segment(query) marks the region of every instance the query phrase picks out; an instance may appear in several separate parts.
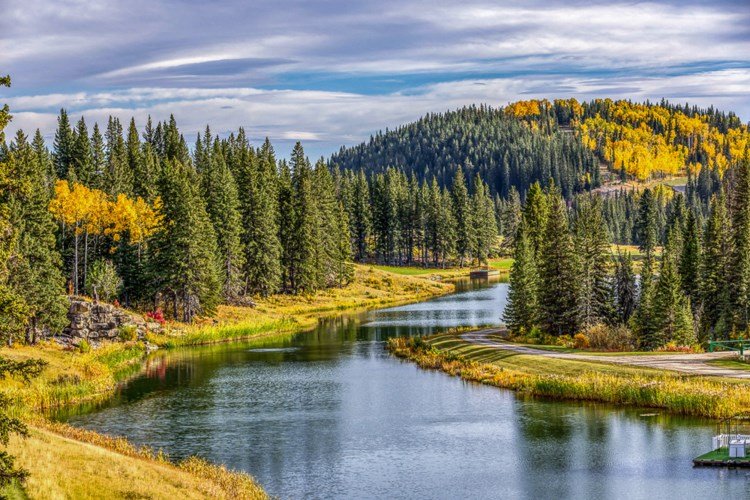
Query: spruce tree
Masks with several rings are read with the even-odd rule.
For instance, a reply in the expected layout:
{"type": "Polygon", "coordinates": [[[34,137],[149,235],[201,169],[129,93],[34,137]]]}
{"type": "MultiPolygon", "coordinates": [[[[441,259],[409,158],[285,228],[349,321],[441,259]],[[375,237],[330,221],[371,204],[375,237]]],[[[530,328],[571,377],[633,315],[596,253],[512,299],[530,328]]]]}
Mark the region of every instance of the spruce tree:
{"type": "Polygon", "coordinates": [[[73,152],[75,137],[71,127],[67,113],[65,109],[61,109],[58,119],[58,124],[54,140],[54,159],[56,172],[59,179],[67,179],[70,167],[73,161],[73,152]]]}
{"type": "Polygon", "coordinates": [[[175,319],[190,322],[196,314],[207,315],[213,313],[220,300],[222,285],[216,237],[200,193],[197,175],[190,167],[173,160],[166,163],[162,173],[159,192],[163,205],[162,212],[164,219],[161,231],[157,232],[149,246],[152,290],[163,302],[172,305],[172,314],[175,319]]]}
{"type": "Polygon", "coordinates": [[[292,152],[291,161],[292,168],[293,202],[295,217],[292,240],[292,287],[295,292],[309,293],[317,290],[322,281],[322,270],[318,252],[321,242],[319,213],[312,170],[309,161],[305,156],[301,144],[297,142],[292,152]]]}
{"type": "Polygon", "coordinates": [[[513,255],[514,259],[511,269],[509,279],[510,286],[507,305],[503,314],[503,319],[512,333],[523,334],[530,332],[539,320],[538,285],[538,276],[534,252],[530,239],[526,234],[525,225],[522,221],[518,227],[514,240],[516,244],[513,255]]]}
{"type": "Polygon", "coordinates": [[[656,324],[656,333],[647,347],[651,349],[661,346],[668,342],[674,342],[679,345],[692,345],[696,341],[689,301],[682,290],[675,251],[676,231],[667,241],[663,252],[659,275],[654,292],[653,307],[653,317],[656,324]]]}
{"type": "Polygon", "coordinates": [[[700,340],[728,338],[731,329],[732,305],[731,301],[733,242],[730,221],[726,206],[726,199],[724,194],[721,190],[718,195],[714,195],[711,200],[711,212],[706,227],[703,240],[703,259],[701,259],[701,276],[702,326],[700,340]]]}
{"type": "Polygon", "coordinates": [[[735,182],[732,199],[732,249],[733,253],[732,258],[731,294],[733,299],[734,325],[740,331],[747,330],[750,317],[750,160],[746,152],[744,159],[738,163],[735,169],[735,182]]]}
{"type": "Polygon", "coordinates": [[[618,254],[616,264],[614,289],[616,318],[620,324],[627,325],[636,308],[637,302],[637,284],[630,254],[618,254]]]}
{"type": "Polygon", "coordinates": [[[241,271],[244,266],[244,250],[241,243],[241,219],[237,187],[236,183],[225,162],[218,138],[215,138],[207,167],[202,173],[203,198],[206,203],[206,209],[214,230],[223,281],[222,288],[222,295],[226,300],[233,301],[237,299],[242,289],[242,276],[241,271]]]}
{"type": "Polygon", "coordinates": [[[294,190],[292,182],[292,176],[288,165],[286,161],[282,160],[279,165],[278,198],[278,217],[279,239],[282,251],[281,256],[282,283],[284,288],[289,291],[295,290],[295,281],[296,263],[294,258],[295,244],[295,236],[296,216],[294,198],[294,190]]]}
{"type": "Polygon", "coordinates": [[[497,240],[497,225],[494,210],[494,205],[487,186],[478,174],[474,181],[474,192],[472,196],[470,205],[472,213],[470,231],[473,235],[470,240],[471,248],[471,255],[480,265],[487,262],[493,247],[497,240]]]}
{"type": "Polygon", "coordinates": [[[523,219],[536,256],[538,257],[543,246],[544,234],[550,209],[549,204],[555,204],[556,200],[549,200],[538,182],[534,182],[527,193],[523,211],[523,219]]]}
{"type": "Polygon", "coordinates": [[[366,177],[362,171],[359,171],[353,181],[351,197],[351,205],[349,217],[356,260],[361,262],[365,260],[368,254],[368,244],[371,228],[371,206],[369,188],[366,177]]]}
{"type": "Polygon", "coordinates": [[[579,294],[578,303],[580,320],[584,329],[605,321],[611,317],[612,311],[611,297],[612,293],[609,271],[610,256],[609,251],[609,241],[602,214],[600,197],[581,197],[578,201],[578,205],[574,221],[574,242],[580,265],[580,274],[578,278],[578,286],[579,294]]]}
{"type": "Polygon", "coordinates": [[[453,215],[456,221],[456,252],[459,263],[459,267],[463,267],[465,260],[476,246],[475,242],[476,234],[474,220],[478,215],[472,208],[471,202],[465,180],[463,169],[459,167],[456,171],[453,181],[451,194],[452,202],[453,215]]]}
{"type": "Polygon", "coordinates": [[[118,119],[110,116],[105,136],[106,141],[105,158],[106,163],[102,183],[103,190],[113,197],[121,193],[130,196],[133,190],[133,173],[128,164],[128,159],[126,146],[122,134],[122,127],[118,119]]]}
{"type": "Polygon", "coordinates": [[[32,143],[32,148],[35,154],[35,158],[37,163],[36,170],[43,173],[43,184],[51,194],[55,182],[57,179],[53,162],[44,140],[39,129],[36,130],[32,143]]]}
{"type": "Polygon", "coordinates": [[[657,205],[651,190],[647,188],[643,192],[639,201],[638,214],[635,229],[635,238],[642,252],[650,255],[657,246],[658,240],[657,205]]]}
{"type": "Polygon", "coordinates": [[[281,286],[282,272],[281,265],[282,247],[279,239],[278,186],[275,155],[269,140],[266,139],[256,159],[249,151],[245,150],[238,164],[238,174],[242,196],[241,203],[243,226],[243,240],[246,254],[245,272],[247,291],[267,296],[278,291],[281,286]]]}
{"type": "Polygon", "coordinates": [[[700,290],[701,254],[701,228],[700,223],[693,209],[688,210],[683,231],[682,242],[682,249],[679,261],[679,272],[681,279],[682,289],[691,302],[691,305],[695,308],[699,304],[700,290]]]}
{"type": "Polygon", "coordinates": [[[7,191],[1,203],[9,208],[11,224],[17,234],[14,256],[9,262],[10,284],[26,305],[26,342],[33,343],[40,337],[59,332],[66,322],[67,302],[64,296],[64,280],[61,270],[61,259],[55,247],[55,224],[48,209],[50,197],[45,181],[46,174],[22,131],[18,130],[8,163],[8,171],[16,181],[17,189],[7,191]]]}
{"type": "Polygon", "coordinates": [[[654,290],[655,286],[654,275],[654,256],[649,252],[644,257],[642,265],[639,283],[638,304],[632,318],[632,328],[636,336],[639,349],[646,350],[652,349],[659,345],[658,332],[656,326],[656,321],[654,315],[654,290]]]}
{"type": "Polygon", "coordinates": [[[547,333],[552,335],[575,334],[579,328],[578,308],[579,265],[572,238],[569,232],[567,208],[558,190],[553,188],[549,195],[549,210],[541,244],[541,250],[538,257],[540,281],[543,285],[540,289],[539,297],[541,317],[541,323],[547,333]]]}
{"type": "Polygon", "coordinates": [[[93,129],[91,140],[92,158],[92,168],[93,174],[90,180],[90,187],[98,189],[101,189],[103,185],[103,180],[106,168],[106,156],[104,139],[99,128],[98,123],[95,123],[93,129]]]}
{"type": "Polygon", "coordinates": [[[73,172],[77,180],[87,186],[91,186],[94,175],[94,160],[85,120],[82,116],[77,125],[75,139],[72,148],[69,169],[73,172]]]}

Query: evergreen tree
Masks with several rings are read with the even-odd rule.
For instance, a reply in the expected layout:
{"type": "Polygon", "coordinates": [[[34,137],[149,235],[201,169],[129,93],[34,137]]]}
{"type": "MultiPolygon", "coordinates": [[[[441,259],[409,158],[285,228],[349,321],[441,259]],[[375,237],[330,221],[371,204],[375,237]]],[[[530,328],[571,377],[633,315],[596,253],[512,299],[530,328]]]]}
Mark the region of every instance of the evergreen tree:
{"type": "Polygon", "coordinates": [[[10,284],[26,305],[26,341],[33,344],[39,336],[45,337],[60,331],[66,322],[67,302],[64,296],[64,280],[60,269],[61,261],[55,246],[55,224],[48,209],[50,198],[45,182],[46,174],[22,131],[18,130],[8,163],[8,170],[15,180],[17,189],[6,191],[0,203],[9,208],[11,224],[18,236],[14,250],[15,258],[9,260],[10,284]]]}
{"type": "Polygon", "coordinates": [[[539,322],[538,284],[538,277],[533,248],[530,240],[526,234],[525,225],[522,221],[518,227],[517,233],[514,239],[516,243],[513,255],[514,259],[509,276],[510,286],[507,305],[503,314],[503,318],[511,332],[520,334],[527,333],[539,322]]]}
{"type": "Polygon", "coordinates": [[[526,228],[537,258],[538,258],[543,245],[544,234],[550,209],[549,204],[555,205],[556,200],[548,200],[539,183],[535,182],[531,186],[526,196],[523,212],[523,217],[526,228]]]}
{"type": "Polygon", "coordinates": [[[731,294],[733,300],[734,324],[737,329],[742,331],[747,330],[750,317],[750,160],[746,152],[744,159],[737,164],[732,200],[732,225],[733,247],[731,285],[732,283],[731,294]]]}
{"type": "Polygon", "coordinates": [[[66,110],[61,109],[58,119],[58,125],[54,140],[54,159],[56,172],[59,179],[67,179],[68,175],[73,159],[73,151],[75,140],[74,132],[72,130],[66,110]]]}
{"type": "Polygon", "coordinates": [[[456,249],[459,266],[463,267],[465,259],[469,256],[472,249],[476,248],[475,238],[476,238],[474,219],[478,214],[472,208],[462,168],[457,168],[453,181],[451,194],[453,214],[457,224],[455,229],[456,235],[456,249]]]}
{"type": "Polygon", "coordinates": [[[573,334],[578,330],[579,265],[572,238],[569,232],[567,208],[558,191],[554,188],[549,195],[549,211],[544,231],[541,249],[538,259],[539,264],[540,288],[539,298],[541,314],[541,323],[547,333],[554,335],[573,334]]]}
{"type": "Polygon", "coordinates": [[[501,220],[500,225],[502,229],[501,234],[503,238],[503,247],[505,250],[515,248],[515,237],[522,218],[522,213],[520,195],[516,189],[512,188],[509,193],[508,200],[501,202],[501,220]]]}
{"type": "Polygon", "coordinates": [[[71,156],[68,169],[74,173],[75,179],[87,186],[91,186],[92,181],[94,177],[94,160],[85,120],[82,116],[77,125],[75,140],[72,147],[71,156]]]}
{"type": "Polygon", "coordinates": [[[316,291],[322,281],[322,271],[318,254],[321,243],[320,226],[320,215],[316,198],[313,174],[309,161],[305,156],[301,144],[297,142],[292,152],[291,161],[293,173],[292,181],[293,189],[293,201],[295,220],[293,237],[291,241],[292,247],[292,264],[290,272],[292,287],[295,292],[309,293],[316,291]]]}
{"type": "Polygon", "coordinates": [[[643,192],[639,202],[638,215],[635,228],[636,238],[640,250],[647,254],[651,254],[657,246],[658,238],[657,213],[657,206],[651,190],[647,188],[643,192]]]}
{"type": "MultiPolygon", "coordinates": [[[[242,196],[241,206],[244,231],[243,238],[246,254],[245,274],[247,290],[267,296],[280,290],[282,275],[281,265],[282,249],[279,235],[278,192],[275,155],[269,140],[266,139],[256,159],[246,148],[238,164],[240,185],[242,196]]],[[[290,202],[291,198],[285,200],[290,202]]]]}
{"type": "Polygon", "coordinates": [[[93,173],[90,182],[90,187],[98,189],[102,188],[104,175],[106,168],[106,156],[104,139],[99,128],[98,123],[95,123],[93,129],[91,140],[92,158],[92,169],[93,173]]]}
{"type": "Polygon", "coordinates": [[[39,129],[36,130],[32,144],[32,148],[34,151],[36,163],[36,170],[43,173],[43,183],[48,192],[52,192],[52,189],[56,180],[56,175],[53,160],[46,146],[43,138],[39,129]]]}
{"type": "Polygon", "coordinates": [[[627,254],[619,254],[616,263],[614,293],[615,291],[615,306],[617,319],[622,325],[627,325],[636,308],[637,302],[637,286],[635,274],[633,268],[631,256],[628,252],[627,254]]]}
{"type": "Polygon", "coordinates": [[[579,201],[574,221],[574,242],[580,265],[580,274],[578,278],[578,287],[579,295],[578,301],[580,321],[585,329],[599,323],[608,320],[612,314],[611,297],[612,293],[609,275],[609,241],[602,214],[600,198],[588,197],[582,197],[579,201]]]}
{"type": "Polygon", "coordinates": [[[700,224],[694,210],[688,210],[683,231],[682,242],[682,250],[679,261],[679,272],[681,279],[683,292],[687,295],[692,305],[697,305],[699,301],[700,291],[701,251],[701,229],[700,224]]]}
{"type": "Polygon", "coordinates": [[[645,350],[649,350],[653,349],[659,345],[658,332],[656,328],[656,319],[654,315],[654,290],[655,286],[654,279],[654,259],[652,253],[646,253],[642,265],[639,284],[638,304],[632,318],[632,327],[637,339],[639,348],[645,350]]]}
{"type": "Polygon", "coordinates": [[[703,308],[701,340],[728,338],[731,328],[732,305],[731,300],[731,286],[733,245],[730,220],[726,208],[726,199],[724,194],[721,190],[718,195],[714,195],[711,200],[711,212],[706,227],[703,240],[703,258],[701,262],[701,299],[703,308]]]}
{"type": "Polygon", "coordinates": [[[103,178],[103,188],[109,195],[114,197],[119,194],[131,195],[133,190],[133,173],[128,164],[127,149],[122,134],[122,127],[118,119],[110,116],[105,136],[106,141],[105,160],[106,163],[103,178]]]}
{"type": "Polygon", "coordinates": [[[497,226],[494,211],[494,204],[490,196],[488,187],[478,174],[474,181],[474,192],[471,199],[471,219],[470,232],[472,235],[470,242],[471,255],[476,260],[478,264],[486,263],[488,258],[497,239],[497,226]]]}
{"type": "Polygon", "coordinates": [[[696,341],[689,301],[687,299],[682,290],[674,247],[676,232],[668,240],[663,252],[659,275],[654,292],[653,313],[657,331],[652,343],[648,347],[652,349],[663,345],[668,342],[674,342],[680,345],[692,345],[696,341]]]}
{"type": "Polygon", "coordinates": [[[203,198],[206,202],[206,209],[215,233],[223,281],[222,290],[222,296],[226,299],[232,301],[238,297],[242,288],[242,278],[241,271],[244,265],[244,251],[240,240],[242,228],[237,188],[234,178],[227,166],[217,137],[213,144],[213,149],[208,160],[209,166],[202,173],[203,198]]]}
{"type": "Polygon", "coordinates": [[[174,318],[187,322],[191,321],[196,314],[212,314],[219,302],[222,284],[216,237],[199,190],[199,183],[195,173],[187,166],[172,160],[164,166],[160,183],[160,194],[163,204],[162,212],[164,219],[162,230],[155,235],[149,249],[152,255],[149,261],[151,267],[152,291],[165,303],[171,303],[174,318]]]}
{"type": "Polygon", "coordinates": [[[279,239],[282,251],[281,257],[282,271],[282,282],[285,289],[292,291],[295,289],[295,238],[296,217],[294,198],[295,194],[292,182],[292,177],[288,164],[282,160],[279,167],[278,198],[278,217],[279,239]]]}
{"type": "Polygon", "coordinates": [[[368,241],[371,229],[371,207],[369,189],[367,181],[363,172],[359,171],[352,181],[351,206],[349,212],[350,224],[352,232],[353,246],[355,250],[355,259],[361,262],[365,260],[368,254],[368,241]]]}

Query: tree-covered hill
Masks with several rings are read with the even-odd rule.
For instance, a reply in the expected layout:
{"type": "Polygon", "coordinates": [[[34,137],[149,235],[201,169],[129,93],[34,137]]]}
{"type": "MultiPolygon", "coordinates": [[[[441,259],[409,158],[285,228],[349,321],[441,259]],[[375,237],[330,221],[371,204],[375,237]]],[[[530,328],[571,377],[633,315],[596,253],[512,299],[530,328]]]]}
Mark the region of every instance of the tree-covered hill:
{"type": "Polygon", "coordinates": [[[370,141],[351,148],[343,148],[331,157],[330,163],[343,169],[362,170],[369,175],[383,172],[389,167],[401,168],[409,177],[413,172],[419,180],[428,180],[435,177],[440,185],[449,187],[458,167],[463,167],[466,179],[472,179],[477,173],[488,184],[492,193],[506,198],[512,186],[524,193],[535,180],[545,185],[552,179],[560,187],[565,196],[597,186],[599,178],[595,155],[577,137],[564,128],[555,126],[542,129],[530,126],[527,121],[506,113],[504,109],[485,106],[469,106],[456,111],[438,114],[429,114],[416,122],[372,136],[370,141]]]}
{"type": "Polygon", "coordinates": [[[331,157],[330,163],[344,169],[361,170],[370,175],[395,167],[422,180],[435,177],[440,185],[449,186],[457,168],[462,166],[468,179],[478,173],[494,193],[506,199],[512,186],[523,194],[533,182],[538,181],[544,186],[552,179],[566,198],[601,184],[600,170],[610,169],[614,178],[644,180],[686,173],[708,177],[712,172],[717,178],[739,160],[750,138],[747,126],[734,114],[688,106],[676,106],[667,102],[638,104],[623,100],[599,99],[584,103],[570,99],[553,101],[541,100],[520,101],[504,107],[472,106],[441,114],[430,114],[413,123],[377,134],[358,146],[342,149],[331,157]]]}

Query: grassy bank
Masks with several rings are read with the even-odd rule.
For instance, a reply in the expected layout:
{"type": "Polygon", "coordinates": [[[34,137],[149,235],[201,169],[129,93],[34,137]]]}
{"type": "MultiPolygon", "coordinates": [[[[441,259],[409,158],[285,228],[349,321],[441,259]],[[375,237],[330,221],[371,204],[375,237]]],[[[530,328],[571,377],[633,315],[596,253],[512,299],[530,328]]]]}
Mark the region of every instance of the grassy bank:
{"type": "MultiPolygon", "coordinates": [[[[32,473],[24,488],[4,492],[9,496],[39,498],[93,498],[106,491],[111,498],[262,498],[266,495],[249,476],[232,472],[196,459],[175,465],[159,454],[132,446],[127,441],[48,422],[40,417],[40,411],[102,400],[111,397],[118,383],[142,371],[146,349],[142,342],[112,343],[86,353],[65,349],[53,342],[44,342],[37,345],[3,348],[0,355],[15,360],[42,359],[48,363],[41,375],[27,384],[8,378],[0,381],[0,390],[13,401],[12,413],[30,423],[30,436],[26,439],[14,438],[10,444],[11,453],[17,456],[19,464],[32,473]]],[[[203,319],[192,325],[168,325],[164,332],[150,337],[148,341],[167,348],[286,336],[313,328],[321,317],[355,309],[381,307],[422,300],[454,291],[454,285],[422,277],[396,274],[368,266],[355,266],[355,280],[346,287],[322,291],[310,296],[276,295],[259,301],[255,308],[222,306],[215,317],[203,319]]]]}
{"type": "Polygon", "coordinates": [[[29,438],[23,439],[14,437],[9,444],[19,464],[31,473],[21,491],[17,488],[8,492],[10,497],[53,498],[143,498],[166,499],[181,498],[262,499],[269,498],[260,486],[247,474],[231,471],[196,458],[177,463],[170,462],[167,457],[146,448],[137,448],[121,438],[112,438],[62,424],[55,424],[39,421],[31,426],[29,438]]]}
{"type": "Polygon", "coordinates": [[[585,361],[559,359],[529,355],[523,355],[486,346],[470,344],[454,335],[443,334],[423,339],[390,339],[387,349],[397,356],[413,361],[423,368],[440,370],[467,380],[518,391],[525,394],[560,399],[598,401],[609,403],[662,409],[677,414],[722,418],[750,409],[750,392],[744,384],[712,378],[691,377],[665,371],[585,361]]]}

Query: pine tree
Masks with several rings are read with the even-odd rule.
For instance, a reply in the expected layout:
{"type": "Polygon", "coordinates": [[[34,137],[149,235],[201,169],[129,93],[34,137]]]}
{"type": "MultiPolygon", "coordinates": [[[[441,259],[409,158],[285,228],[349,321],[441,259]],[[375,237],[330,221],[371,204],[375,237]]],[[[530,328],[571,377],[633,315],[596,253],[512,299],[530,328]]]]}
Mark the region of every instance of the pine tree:
{"type": "Polygon", "coordinates": [[[501,220],[501,224],[502,229],[501,234],[503,238],[503,248],[506,250],[515,248],[515,237],[522,218],[522,210],[520,196],[518,192],[515,188],[511,188],[509,194],[508,199],[502,203],[501,220]]]}
{"type": "Polygon", "coordinates": [[[653,312],[657,333],[653,338],[654,342],[647,347],[652,349],[663,345],[668,342],[674,342],[680,345],[691,345],[695,343],[696,339],[692,321],[692,315],[689,302],[682,290],[675,251],[677,231],[667,240],[662,257],[659,275],[654,292],[653,312]]]}
{"type": "Polygon", "coordinates": [[[290,169],[286,161],[282,160],[279,167],[278,198],[278,217],[279,239],[282,251],[281,258],[282,280],[283,287],[290,292],[295,289],[295,263],[294,255],[296,216],[294,198],[294,191],[290,169]]]}
{"type": "Polygon", "coordinates": [[[319,232],[320,222],[313,176],[309,161],[305,156],[301,144],[297,142],[292,152],[291,161],[293,173],[292,181],[294,197],[293,201],[295,220],[292,242],[292,260],[293,264],[291,268],[292,286],[295,292],[309,293],[315,291],[320,285],[322,271],[318,257],[318,249],[321,243],[321,236],[319,232]]]}
{"type": "Polygon", "coordinates": [[[18,236],[14,251],[15,257],[9,261],[10,283],[12,287],[25,303],[27,312],[26,331],[26,341],[33,344],[39,336],[45,337],[60,331],[66,322],[67,302],[64,296],[64,281],[60,268],[61,262],[55,246],[55,224],[48,209],[50,196],[45,184],[46,174],[22,131],[18,130],[8,163],[8,170],[17,182],[17,189],[7,191],[2,203],[9,208],[11,215],[10,222],[18,236]]]}
{"type": "Polygon", "coordinates": [[[558,190],[554,189],[549,193],[549,209],[538,261],[540,280],[540,296],[541,323],[547,333],[554,335],[573,334],[578,330],[579,264],[569,230],[567,208],[558,190]]]}
{"type": "Polygon", "coordinates": [[[514,239],[516,243],[513,255],[514,259],[509,278],[510,282],[507,305],[503,314],[503,318],[511,332],[519,334],[529,333],[539,320],[538,285],[538,277],[533,248],[530,239],[526,234],[525,225],[523,221],[518,227],[517,233],[514,239]]]}
{"type": "Polygon", "coordinates": [[[133,190],[133,174],[128,165],[127,149],[122,134],[122,127],[118,119],[110,116],[105,136],[106,140],[106,164],[104,173],[102,186],[105,192],[114,197],[121,193],[130,196],[133,190]]]}
{"type": "Polygon", "coordinates": [[[94,175],[94,160],[85,120],[82,116],[77,125],[75,140],[72,147],[69,168],[74,174],[75,179],[87,186],[91,186],[94,175]]]}
{"type": "Polygon", "coordinates": [[[701,250],[701,227],[694,210],[690,209],[687,214],[683,231],[682,242],[682,250],[679,262],[679,273],[681,277],[682,289],[689,299],[692,305],[696,306],[699,302],[700,290],[701,250]]]}
{"type": "Polygon", "coordinates": [[[658,332],[656,328],[656,320],[654,314],[654,290],[655,286],[653,269],[654,267],[654,259],[652,253],[646,253],[642,265],[640,277],[638,299],[638,304],[632,318],[632,326],[638,342],[639,349],[648,350],[656,348],[659,344],[658,332]]]}
{"type": "MultiPolygon", "coordinates": [[[[342,224],[338,219],[340,215],[335,186],[330,172],[322,157],[316,164],[313,174],[313,187],[316,203],[319,240],[319,244],[316,249],[318,265],[321,280],[318,286],[325,287],[337,285],[339,281],[339,259],[342,224]]],[[[346,234],[349,235],[347,227],[346,234]]]]}
{"type": "Polygon", "coordinates": [[[733,245],[730,220],[726,208],[726,199],[724,194],[722,190],[718,195],[714,195],[711,200],[711,212],[706,227],[703,240],[703,258],[701,262],[701,299],[703,307],[701,341],[711,339],[728,338],[731,328],[732,307],[731,302],[732,267],[733,245]]]}
{"type": "Polygon", "coordinates": [[[580,294],[578,299],[579,315],[583,327],[587,328],[601,322],[607,321],[612,315],[611,297],[612,293],[609,275],[609,242],[601,210],[601,200],[597,197],[581,197],[578,201],[578,208],[575,215],[574,224],[574,240],[576,252],[580,261],[580,274],[578,278],[578,289],[580,294]]]}
{"type": "Polygon", "coordinates": [[[478,174],[474,181],[474,192],[472,196],[470,205],[471,219],[470,231],[472,234],[470,241],[471,256],[476,260],[478,264],[486,263],[489,257],[493,247],[497,240],[497,225],[494,210],[494,205],[487,186],[478,174]]]}
{"type": "Polygon", "coordinates": [[[631,256],[627,253],[618,255],[616,263],[614,292],[615,298],[615,309],[617,319],[622,325],[627,325],[636,308],[637,302],[637,286],[635,274],[633,268],[631,256]]]}
{"type": "Polygon", "coordinates": [[[206,209],[215,233],[223,281],[222,288],[222,297],[233,302],[239,296],[242,289],[242,276],[241,271],[244,266],[244,250],[241,243],[241,219],[237,187],[234,179],[225,162],[218,138],[215,138],[211,153],[208,159],[208,166],[202,173],[203,198],[206,203],[206,209]]]}
{"type": "Polygon", "coordinates": [[[32,144],[32,148],[35,154],[35,158],[37,163],[36,170],[43,173],[43,183],[48,192],[51,193],[56,179],[56,175],[53,160],[46,146],[43,138],[39,129],[36,130],[32,144]]]}
{"type": "Polygon", "coordinates": [[[73,150],[75,139],[66,110],[61,109],[58,119],[58,125],[55,136],[54,143],[54,157],[56,173],[59,179],[67,179],[70,167],[73,161],[73,150]]]}
{"type": "Polygon", "coordinates": [[[165,304],[171,301],[173,317],[189,323],[196,314],[212,314],[219,302],[222,285],[216,237],[199,190],[199,183],[195,173],[187,166],[175,161],[167,161],[160,183],[160,195],[163,205],[162,211],[164,222],[161,231],[157,232],[149,246],[152,290],[165,304]]]}
{"type": "Polygon", "coordinates": [[[368,254],[368,241],[371,229],[371,208],[369,188],[367,181],[363,172],[359,171],[353,181],[352,192],[351,206],[349,215],[356,260],[361,262],[365,260],[368,254]]]}
{"type": "Polygon", "coordinates": [[[246,254],[245,274],[247,290],[267,296],[278,291],[281,286],[282,274],[281,263],[282,247],[279,239],[278,186],[275,155],[269,140],[266,139],[256,159],[245,149],[238,164],[238,173],[242,195],[241,206],[244,231],[243,238],[246,254]]]}
{"type": "Polygon", "coordinates": [[[556,200],[548,200],[539,183],[535,182],[531,186],[526,196],[523,212],[523,219],[536,256],[538,258],[543,245],[544,233],[550,209],[549,204],[555,204],[556,200]]]}
{"type": "Polygon", "coordinates": [[[90,188],[101,189],[103,186],[103,180],[106,168],[106,156],[104,139],[101,134],[98,123],[95,123],[93,129],[91,140],[92,158],[92,166],[93,174],[90,183],[90,188]]]}
{"type": "Polygon", "coordinates": [[[474,219],[478,214],[472,210],[471,202],[466,185],[463,169],[458,167],[453,181],[451,194],[453,214],[457,224],[455,229],[456,235],[456,251],[459,262],[459,267],[463,267],[465,260],[476,246],[475,242],[476,234],[475,230],[474,219]]]}
{"type": "Polygon", "coordinates": [[[732,237],[733,253],[732,260],[731,293],[733,301],[734,324],[737,329],[743,331],[747,329],[750,318],[750,160],[746,152],[744,159],[737,164],[732,201],[732,237]]]}
{"type": "Polygon", "coordinates": [[[657,211],[657,206],[652,191],[648,188],[643,191],[639,202],[638,215],[635,228],[637,242],[641,251],[647,254],[651,254],[657,246],[658,238],[657,211]]]}

